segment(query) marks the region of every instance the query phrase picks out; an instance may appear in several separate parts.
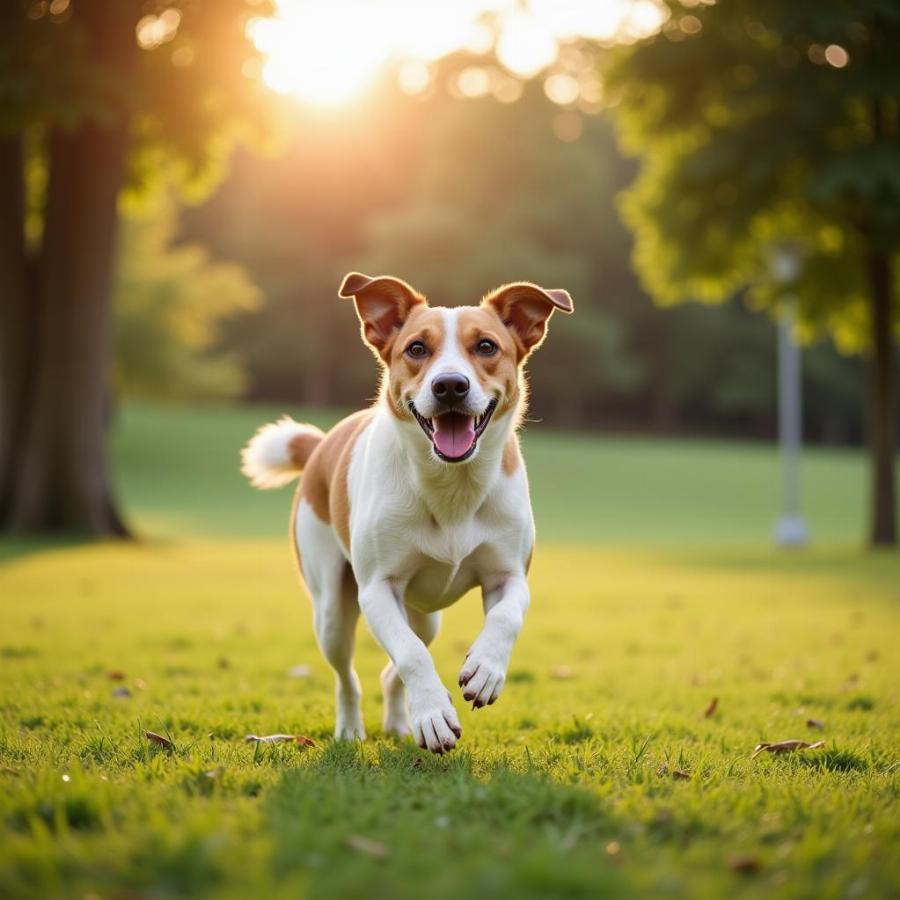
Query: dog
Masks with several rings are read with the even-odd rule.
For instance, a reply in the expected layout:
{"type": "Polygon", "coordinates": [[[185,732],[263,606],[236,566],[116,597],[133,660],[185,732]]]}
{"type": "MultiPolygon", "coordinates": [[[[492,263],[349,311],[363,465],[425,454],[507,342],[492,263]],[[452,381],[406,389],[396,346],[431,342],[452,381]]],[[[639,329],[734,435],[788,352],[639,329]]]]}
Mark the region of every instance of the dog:
{"type": "Polygon", "coordinates": [[[372,407],[348,416],[328,432],[284,418],[259,430],[242,451],[242,471],[257,488],[276,488],[302,475],[292,508],[291,525],[295,555],[313,603],[315,631],[320,648],[336,675],[336,739],[365,739],[360,686],[352,661],[359,612],[390,659],[382,674],[385,733],[413,737],[420,746],[438,754],[452,750],[461,736],[460,721],[427,649],[439,629],[440,612],[477,586],[483,594],[484,623],[458,675],[464,698],[478,708],[495,703],[503,688],[510,657],[529,604],[528,573],[535,537],[527,478],[516,433],[527,401],[524,363],[543,340],[552,312],[573,313],[573,301],[565,289],[547,290],[527,282],[508,284],[486,295],[479,306],[435,307],[401,278],[347,274],[338,295],[354,300],[364,342],[375,354],[382,372],[380,393],[372,407]]]}

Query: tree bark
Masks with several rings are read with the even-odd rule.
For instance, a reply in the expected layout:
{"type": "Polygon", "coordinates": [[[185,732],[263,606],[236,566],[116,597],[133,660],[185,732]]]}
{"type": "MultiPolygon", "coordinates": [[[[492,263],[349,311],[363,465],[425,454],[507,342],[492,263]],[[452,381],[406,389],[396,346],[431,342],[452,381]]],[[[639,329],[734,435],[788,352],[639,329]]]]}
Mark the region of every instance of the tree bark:
{"type": "Polygon", "coordinates": [[[868,362],[869,376],[868,423],[871,460],[871,508],[870,541],[875,546],[895,546],[897,542],[895,465],[897,422],[896,399],[894,391],[895,369],[890,258],[887,253],[873,252],[868,260],[868,277],[871,296],[871,349],[868,362]]]}
{"type": "Polygon", "coordinates": [[[31,332],[28,321],[27,266],[24,230],[25,203],[24,196],[24,165],[22,140],[19,135],[0,135],[0,521],[9,507],[13,477],[13,465],[22,431],[27,377],[29,370],[29,340],[31,332]]]}
{"type": "MultiPolygon", "coordinates": [[[[124,90],[117,99],[111,95],[102,120],[85,119],[72,131],[57,129],[49,136],[47,152],[49,175],[41,246],[30,297],[35,350],[20,445],[13,461],[10,493],[4,522],[15,530],[29,532],[74,531],[97,535],[122,535],[127,533],[114,502],[106,450],[106,419],[110,301],[117,221],[117,200],[124,179],[129,133],[129,119],[124,90]]],[[[138,3],[87,1],[73,6],[73,16],[89,41],[93,59],[106,65],[112,83],[127,84],[137,50],[134,32],[138,3]]]]}

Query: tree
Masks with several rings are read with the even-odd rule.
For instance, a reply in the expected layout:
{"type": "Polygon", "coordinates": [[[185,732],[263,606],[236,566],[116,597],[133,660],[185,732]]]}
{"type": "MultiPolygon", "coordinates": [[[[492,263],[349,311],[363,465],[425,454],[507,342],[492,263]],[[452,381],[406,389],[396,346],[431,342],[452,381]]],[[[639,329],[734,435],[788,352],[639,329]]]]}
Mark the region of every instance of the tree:
{"type": "Polygon", "coordinates": [[[259,308],[262,294],[239,265],[211,260],[205,249],[196,244],[173,244],[177,220],[174,201],[165,193],[135,211],[129,211],[123,218],[117,269],[113,290],[114,336],[113,386],[117,395],[155,400],[190,400],[234,397],[244,391],[244,370],[234,353],[223,352],[219,344],[223,325],[238,313],[259,308]]]}
{"type": "Polygon", "coordinates": [[[641,172],[621,203],[624,216],[635,235],[635,262],[646,288],[663,304],[692,298],[717,303],[747,287],[749,303],[772,310],[796,301],[801,330],[809,335],[826,328],[844,349],[863,351],[869,363],[868,424],[872,471],[871,542],[877,545],[896,544],[895,449],[897,423],[894,348],[899,324],[896,263],[900,242],[900,68],[894,59],[900,42],[900,6],[890,0],[869,0],[823,4],[808,0],[736,0],[710,5],[701,0],[667,3],[671,17],[658,35],[612,53],[606,79],[623,148],[641,157],[641,172]],[[768,275],[772,250],[787,241],[804,260],[797,276],[780,283],[768,275]]]}
{"type": "Polygon", "coordinates": [[[243,76],[242,63],[256,55],[244,32],[248,17],[265,11],[250,0],[175,3],[158,0],[56,0],[52,3],[12,0],[0,8],[0,306],[0,526],[24,531],[79,530],[96,535],[126,533],[114,500],[105,448],[108,396],[110,294],[120,196],[125,188],[138,192],[161,171],[173,172],[196,188],[222,170],[228,143],[240,128],[259,127],[265,112],[255,80],[243,76]]]}

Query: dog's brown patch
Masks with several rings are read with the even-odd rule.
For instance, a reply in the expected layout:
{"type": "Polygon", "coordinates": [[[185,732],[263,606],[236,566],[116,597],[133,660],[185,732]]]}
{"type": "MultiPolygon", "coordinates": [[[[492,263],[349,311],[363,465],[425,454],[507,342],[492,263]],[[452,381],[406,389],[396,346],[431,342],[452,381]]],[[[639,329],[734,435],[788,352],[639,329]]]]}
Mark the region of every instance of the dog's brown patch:
{"type": "Polygon", "coordinates": [[[299,469],[304,469],[312,454],[316,448],[322,441],[324,436],[321,432],[312,431],[298,433],[288,442],[288,450],[292,463],[299,469]]]}
{"type": "Polygon", "coordinates": [[[502,400],[495,414],[500,418],[518,405],[520,397],[520,376],[517,347],[510,330],[506,327],[496,310],[491,307],[461,309],[458,317],[457,338],[460,350],[470,359],[483,389],[488,396],[502,400]],[[493,356],[486,356],[476,352],[477,344],[484,339],[492,340],[499,349],[493,356]]]}
{"type": "Polygon", "coordinates": [[[522,458],[518,440],[515,433],[511,433],[505,443],[502,458],[502,470],[505,475],[510,476],[522,465],[522,458]]]}
{"type": "Polygon", "coordinates": [[[332,428],[314,451],[309,459],[300,484],[298,496],[310,504],[315,514],[323,523],[332,524],[347,548],[349,548],[349,503],[346,480],[353,445],[358,436],[371,420],[375,410],[369,409],[352,414],[332,428]]]}
{"type": "Polygon", "coordinates": [[[395,416],[402,419],[412,419],[408,405],[417,392],[433,361],[441,351],[446,338],[445,320],[439,310],[419,305],[412,311],[392,342],[388,362],[388,405],[395,416]],[[422,358],[412,358],[405,351],[416,340],[422,341],[429,350],[429,355],[422,358]]]}

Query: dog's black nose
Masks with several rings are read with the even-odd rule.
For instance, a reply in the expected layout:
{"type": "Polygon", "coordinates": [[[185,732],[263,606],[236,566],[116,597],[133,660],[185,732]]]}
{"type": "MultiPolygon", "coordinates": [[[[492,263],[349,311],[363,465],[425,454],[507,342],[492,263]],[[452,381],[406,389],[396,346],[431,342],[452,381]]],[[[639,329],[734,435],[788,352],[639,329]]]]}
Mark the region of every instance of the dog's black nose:
{"type": "Polygon", "coordinates": [[[437,376],[432,383],[432,392],[436,399],[446,403],[452,403],[463,398],[468,394],[470,387],[469,378],[459,373],[447,373],[437,376]]]}

